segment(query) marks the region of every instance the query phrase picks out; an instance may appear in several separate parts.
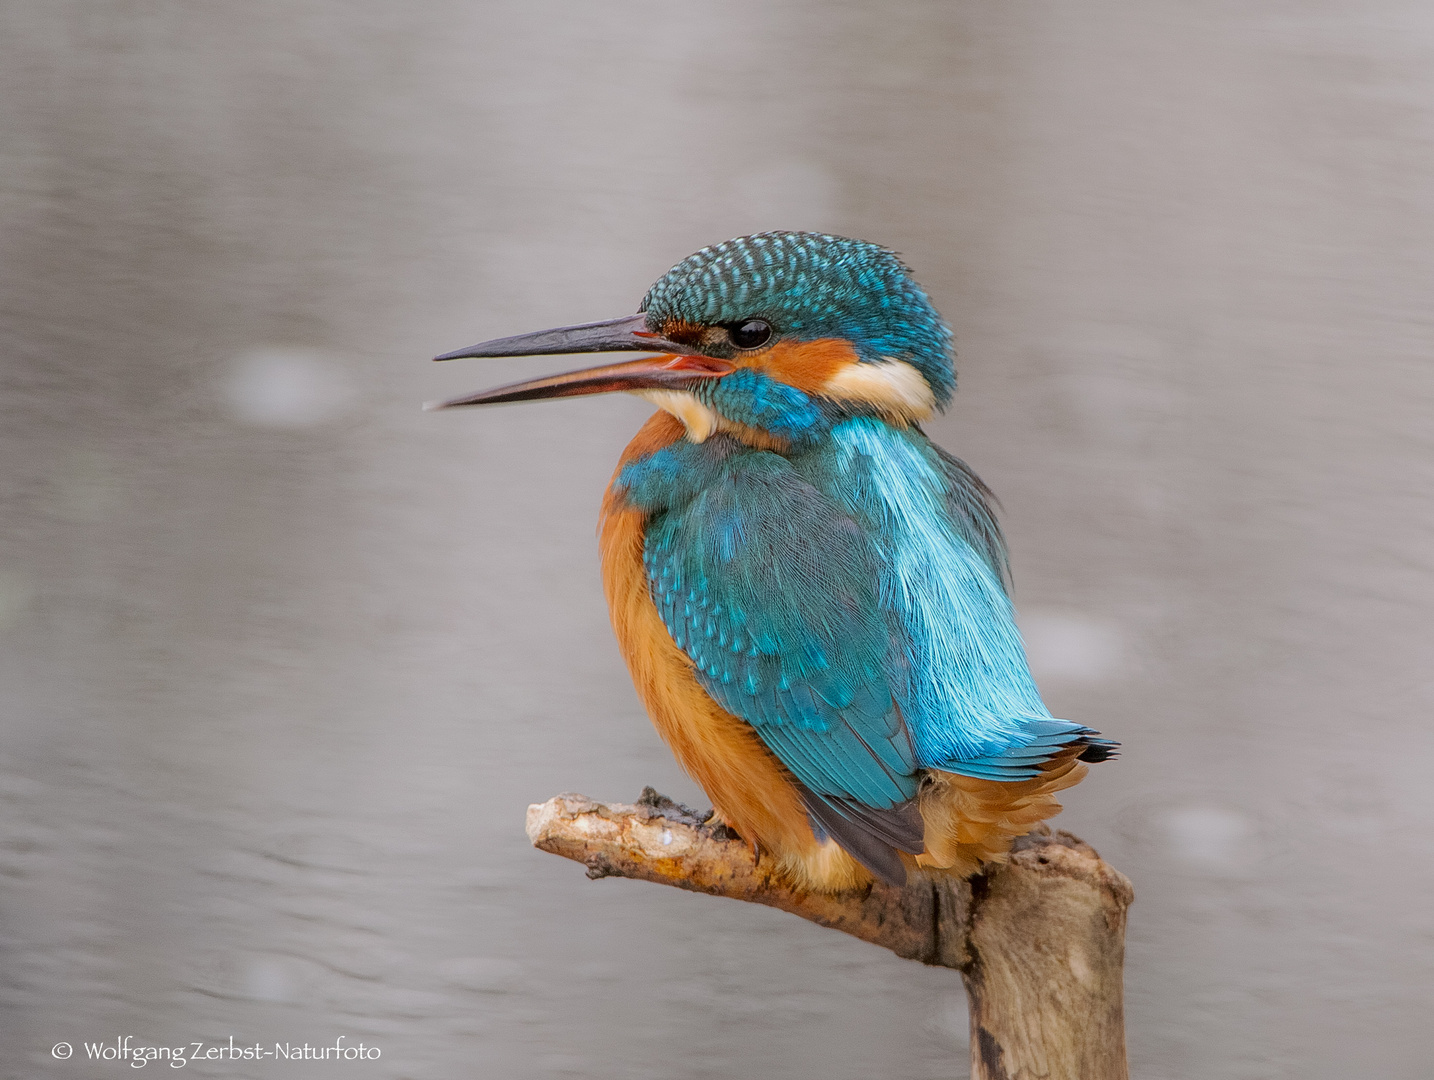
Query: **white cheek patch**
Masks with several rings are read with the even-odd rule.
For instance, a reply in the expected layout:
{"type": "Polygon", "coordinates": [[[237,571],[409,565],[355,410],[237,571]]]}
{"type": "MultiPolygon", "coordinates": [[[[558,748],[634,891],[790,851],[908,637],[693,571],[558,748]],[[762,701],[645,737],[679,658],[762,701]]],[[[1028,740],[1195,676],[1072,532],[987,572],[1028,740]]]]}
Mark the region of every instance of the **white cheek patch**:
{"type": "Polygon", "coordinates": [[[873,406],[889,418],[908,424],[925,420],[935,412],[936,403],[932,389],[919,371],[907,362],[888,358],[878,363],[848,363],[827,379],[821,391],[823,395],[839,400],[859,401],[873,406]]]}
{"type": "Polygon", "coordinates": [[[678,418],[684,425],[689,440],[695,443],[702,443],[718,428],[719,418],[715,412],[688,391],[649,389],[634,391],[635,395],[678,418]]]}

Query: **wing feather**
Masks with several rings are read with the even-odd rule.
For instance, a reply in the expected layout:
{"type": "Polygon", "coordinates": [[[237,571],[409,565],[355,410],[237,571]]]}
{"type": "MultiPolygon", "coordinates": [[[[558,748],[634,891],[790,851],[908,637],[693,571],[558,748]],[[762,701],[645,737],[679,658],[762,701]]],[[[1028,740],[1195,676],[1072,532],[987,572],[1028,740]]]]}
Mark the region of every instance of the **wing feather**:
{"type": "Polygon", "coordinates": [[[914,751],[885,674],[893,630],[877,595],[877,557],[870,538],[835,501],[818,490],[778,454],[751,451],[725,456],[724,467],[689,498],[652,515],[647,526],[644,558],[653,599],[674,640],[692,658],[701,684],[724,708],[747,721],[801,784],[814,819],[868,867],[890,879],[900,863],[892,851],[878,859],[871,844],[920,851],[919,832],[913,836],[909,821],[918,782],[914,751]],[[853,847],[853,831],[867,835],[859,852],[853,847]],[[833,813],[842,821],[836,827],[827,822],[833,813]]]}

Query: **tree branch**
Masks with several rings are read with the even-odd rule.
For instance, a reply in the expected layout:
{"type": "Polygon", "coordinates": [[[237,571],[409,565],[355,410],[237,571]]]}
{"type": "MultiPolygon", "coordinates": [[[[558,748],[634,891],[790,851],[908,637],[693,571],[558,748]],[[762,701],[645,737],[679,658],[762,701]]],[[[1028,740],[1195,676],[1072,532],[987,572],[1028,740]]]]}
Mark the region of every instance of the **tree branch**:
{"type": "Polygon", "coordinates": [[[960,971],[970,999],[972,1080],[1014,1080],[1033,1076],[1058,1080],[1124,1080],[1126,1076],[1122,1005],[1123,941],[1126,911],[1133,895],[1128,879],[1103,862],[1091,847],[1068,833],[1041,828],[1018,841],[1008,863],[965,881],[941,873],[913,874],[904,888],[880,883],[846,893],[828,894],[798,890],[731,832],[647,787],[636,804],[603,804],[578,794],[564,794],[528,808],[526,833],[535,847],[585,864],[589,878],[621,876],[772,906],[889,949],[899,956],[960,971]]]}

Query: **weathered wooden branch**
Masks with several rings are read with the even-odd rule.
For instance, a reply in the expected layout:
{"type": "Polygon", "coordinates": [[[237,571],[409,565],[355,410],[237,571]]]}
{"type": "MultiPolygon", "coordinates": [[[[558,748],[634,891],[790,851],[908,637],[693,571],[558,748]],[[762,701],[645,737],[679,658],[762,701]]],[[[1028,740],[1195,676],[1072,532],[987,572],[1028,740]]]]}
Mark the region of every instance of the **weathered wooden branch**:
{"type": "Polygon", "coordinates": [[[776,907],[881,946],[904,957],[961,971],[970,1004],[972,1080],[1123,1080],[1127,1079],[1122,1008],[1122,971],[1126,910],[1134,895],[1127,879],[1102,861],[1094,849],[1072,835],[1043,828],[1018,842],[1008,863],[966,881],[939,874],[916,874],[903,888],[877,883],[863,889],[835,895],[797,890],[727,830],[648,788],[636,804],[603,804],[578,794],[564,794],[528,808],[527,835],[535,847],[584,863],[589,877],[623,876],[776,907]]]}

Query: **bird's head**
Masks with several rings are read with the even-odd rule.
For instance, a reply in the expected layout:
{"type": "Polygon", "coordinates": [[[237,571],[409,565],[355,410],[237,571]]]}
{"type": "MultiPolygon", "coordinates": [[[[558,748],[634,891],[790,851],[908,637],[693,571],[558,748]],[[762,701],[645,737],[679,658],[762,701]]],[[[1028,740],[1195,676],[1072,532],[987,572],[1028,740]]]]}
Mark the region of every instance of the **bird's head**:
{"type": "Polygon", "coordinates": [[[635,392],[682,419],[690,438],[699,442],[715,431],[731,431],[756,441],[799,442],[818,434],[845,415],[877,415],[902,425],[919,422],[947,404],[955,383],[950,331],[893,251],[865,242],[817,233],[769,232],[730,240],[698,251],[673,267],[651,287],[636,316],[489,341],[436,359],[642,350],[660,355],[533,380],[438,404],[440,408],[619,391],[635,392]]]}

